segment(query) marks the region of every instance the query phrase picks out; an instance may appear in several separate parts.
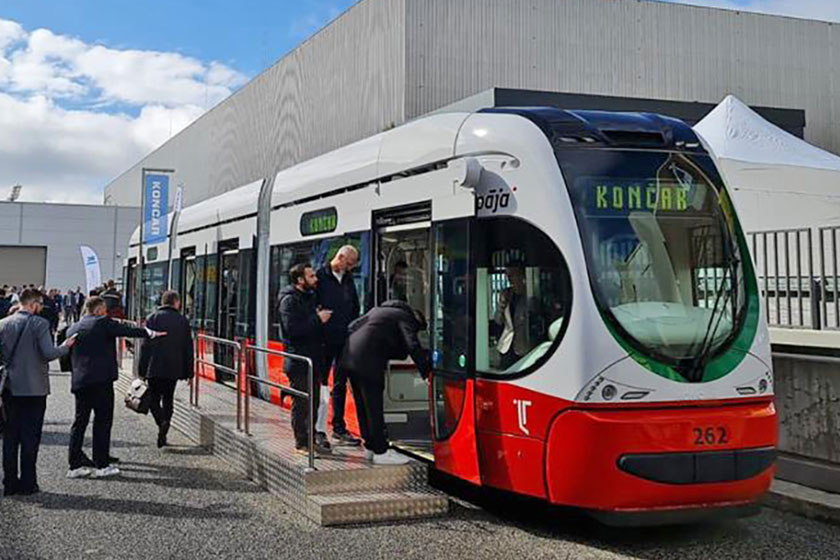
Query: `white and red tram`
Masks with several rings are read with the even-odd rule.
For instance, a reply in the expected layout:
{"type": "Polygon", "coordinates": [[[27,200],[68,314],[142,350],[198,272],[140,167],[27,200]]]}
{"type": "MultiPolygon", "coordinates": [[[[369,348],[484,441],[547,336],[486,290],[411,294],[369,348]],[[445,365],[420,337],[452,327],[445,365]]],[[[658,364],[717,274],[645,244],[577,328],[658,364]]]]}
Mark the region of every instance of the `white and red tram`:
{"type": "MultiPolygon", "coordinates": [[[[322,265],[342,244],[353,243],[362,253],[355,277],[364,308],[397,296],[419,309],[431,320],[424,340],[432,352],[434,370],[428,387],[408,364],[391,363],[386,385],[386,423],[395,444],[429,456],[437,469],[473,483],[589,510],[605,520],[675,521],[711,513],[748,514],[772,481],[777,431],[769,339],[750,256],[727,189],[705,144],[681,121],[650,114],[503,108],[426,117],[284,170],[277,175],[191,206],[170,218],[167,241],[145,247],[143,273],[138,275],[139,234],[132,238],[125,278],[134,317],[150,312],[156,296],[169,284],[184,295],[186,312],[196,329],[224,338],[237,337],[282,348],[274,308],[291,266],[302,261],[322,265]],[[513,300],[512,313],[501,312],[501,298],[513,300]]],[[[262,375],[283,381],[281,363],[270,360],[262,375]]]]}

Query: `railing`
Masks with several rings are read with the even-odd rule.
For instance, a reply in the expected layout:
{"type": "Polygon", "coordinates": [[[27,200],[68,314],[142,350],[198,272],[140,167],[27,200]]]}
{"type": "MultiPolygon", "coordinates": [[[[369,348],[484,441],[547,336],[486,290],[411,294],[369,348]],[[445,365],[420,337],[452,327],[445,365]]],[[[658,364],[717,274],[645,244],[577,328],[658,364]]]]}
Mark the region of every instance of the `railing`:
{"type": "MultiPolygon", "coordinates": [[[[300,361],[304,362],[307,368],[308,391],[306,392],[252,375],[246,373],[245,406],[244,416],[245,434],[250,436],[250,407],[249,403],[251,394],[249,381],[255,382],[275,388],[287,393],[307,400],[308,408],[308,468],[315,471],[314,458],[314,410],[315,404],[312,397],[314,385],[314,367],[311,359],[307,357],[272,349],[249,345],[245,347],[245,353],[261,353],[267,355],[273,355],[282,357],[286,360],[300,361]]],[[[251,360],[246,360],[246,364],[250,364],[251,360]]]]}
{"type": "Polygon", "coordinates": [[[839,226],[812,228],[800,228],[762,231],[749,233],[750,247],[755,264],[757,281],[767,314],[768,323],[772,326],[795,328],[824,329],[840,329],[840,259],[838,239],[839,226]],[[816,232],[817,244],[813,243],[816,232]]]}
{"type": "MultiPolygon", "coordinates": [[[[242,386],[241,369],[242,345],[238,342],[199,333],[196,338],[195,353],[195,364],[212,367],[233,376],[236,387],[236,429],[241,432],[242,386]],[[213,361],[205,360],[206,352],[202,353],[198,349],[202,341],[210,344],[231,348],[234,359],[234,368],[215,361],[216,351],[212,353],[213,361]]],[[[190,394],[190,404],[199,409],[199,376],[194,374],[190,394]]]]}
{"type": "MultiPolygon", "coordinates": [[[[242,403],[244,386],[244,433],[250,437],[250,412],[251,382],[268,386],[297,397],[306,399],[308,404],[308,468],[315,471],[314,456],[314,428],[315,404],[312,398],[314,383],[314,367],[310,358],[286,352],[255,346],[198,333],[195,337],[194,353],[195,363],[199,365],[213,367],[234,376],[236,395],[236,430],[242,431],[243,408],[242,403]],[[307,369],[308,391],[302,391],[289,386],[270,381],[249,373],[252,360],[248,358],[258,353],[282,357],[287,360],[295,360],[304,362],[307,369]],[[206,351],[202,352],[200,342],[204,342],[204,349],[209,343],[232,348],[235,357],[234,368],[215,361],[215,351],[212,360],[205,360],[206,351]]],[[[199,409],[200,375],[195,375],[190,381],[190,404],[199,409]]]]}

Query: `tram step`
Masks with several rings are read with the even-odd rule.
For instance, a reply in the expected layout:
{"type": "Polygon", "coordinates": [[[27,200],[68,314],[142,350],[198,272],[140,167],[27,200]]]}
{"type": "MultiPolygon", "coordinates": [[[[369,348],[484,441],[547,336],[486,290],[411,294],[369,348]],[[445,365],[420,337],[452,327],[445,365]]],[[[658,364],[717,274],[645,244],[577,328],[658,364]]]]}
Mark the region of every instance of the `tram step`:
{"type": "Polygon", "coordinates": [[[359,492],[308,496],[309,518],[323,526],[329,526],[425,518],[443,515],[448,512],[448,499],[442,494],[432,491],[396,491],[392,492],[359,492]]]}
{"type": "Polygon", "coordinates": [[[382,466],[373,468],[346,470],[321,470],[308,472],[304,475],[305,479],[306,495],[324,495],[355,492],[377,492],[422,490],[428,488],[427,477],[428,469],[426,465],[412,460],[410,464],[395,466],[382,466]]]}

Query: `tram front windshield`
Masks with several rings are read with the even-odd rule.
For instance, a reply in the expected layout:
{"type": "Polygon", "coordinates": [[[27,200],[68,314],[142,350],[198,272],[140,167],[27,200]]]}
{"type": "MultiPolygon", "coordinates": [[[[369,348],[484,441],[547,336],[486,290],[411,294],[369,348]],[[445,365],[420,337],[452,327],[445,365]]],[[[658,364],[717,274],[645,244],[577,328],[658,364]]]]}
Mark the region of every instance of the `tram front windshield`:
{"type": "Polygon", "coordinates": [[[708,156],[637,150],[588,149],[559,151],[558,158],[564,177],[571,193],[596,298],[607,320],[623,339],[658,358],[677,363],[714,353],[726,345],[740,326],[745,305],[743,265],[736,240],[736,226],[731,204],[712,162],[708,156]]]}

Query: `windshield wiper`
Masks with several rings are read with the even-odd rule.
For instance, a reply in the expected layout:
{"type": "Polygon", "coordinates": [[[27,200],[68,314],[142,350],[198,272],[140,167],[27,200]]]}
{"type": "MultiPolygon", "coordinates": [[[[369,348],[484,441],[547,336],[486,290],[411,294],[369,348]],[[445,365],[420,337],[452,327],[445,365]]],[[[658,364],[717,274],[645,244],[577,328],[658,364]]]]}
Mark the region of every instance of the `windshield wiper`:
{"type": "Polygon", "coordinates": [[[737,267],[741,262],[730,246],[726,259],[726,267],[712,307],[708,325],[698,351],[689,368],[683,376],[690,382],[698,382],[702,381],[706,366],[710,360],[712,355],[710,351],[715,339],[716,334],[730,300],[735,301],[737,288],[737,267]],[[721,302],[723,296],[722,310],[716,317],[716,313],[721,302]],[[728,277],[732,278],[727,288],[726,284],[728,277]]]}

